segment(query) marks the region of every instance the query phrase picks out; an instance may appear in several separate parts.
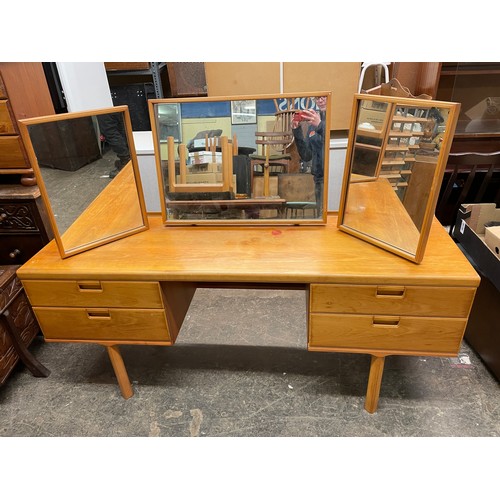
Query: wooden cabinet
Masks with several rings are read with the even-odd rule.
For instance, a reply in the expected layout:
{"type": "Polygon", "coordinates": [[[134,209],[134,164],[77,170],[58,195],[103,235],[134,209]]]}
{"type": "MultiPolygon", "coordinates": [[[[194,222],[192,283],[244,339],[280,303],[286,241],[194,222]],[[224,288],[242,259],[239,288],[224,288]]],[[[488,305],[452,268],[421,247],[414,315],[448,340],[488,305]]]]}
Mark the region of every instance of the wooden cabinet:
{"type": "Polygon", "coordinates": [[[163,284],[153,281],[111,281],[89,280],[33,280],[25,282],[25,290],[47,340],[90,340],[104,342],[119,342],[160,343],[164,345],[170,345],[174,343],[181,325],[171,315],[186,314],[192,295],[188,293],[186,301],[181,298],[188,287],[181,284],[163,284]],[[170,310],[169,296],[175,305],[175,311],[170,310]]]}
{"type": "Polygon", "coordinates": [[[461,103],[461,109],[441,188],[436,210],[436,216],[443,225],[454,225],[460,205],[466,203],[495,202],[500,205],[500,158],[499,152],[500,127],[500,62],[420,62],[405,63],[394,63],[394,76],[415,95],[422,93],[430,94],[434,99],[461,103]]]}
{"type": "Polygon", "coordinates": [[[28,260],[53,238],[53,233],[46,210],[38,186],[25,186],[12,184],[10,185],[0,185],[0,264],[22,264],[28,260]]]}
{"type": "Polygon", "coordinates": [[[365,350],[387,350],[418,354],[423,352],[444,355],[452,355],[458,351],[464,332],[469,312],[474,298],[475,288],[461,287],[430,287],[370,285],[326,285],[312,284],[310,298],[309,349],[314,350],[357,350],[361,352],[365,350]]]}
{"type": "Polygon", "coordinates": [[[17,125],[17,120],[31,117],[54,114],[54,109],[41,63],[0,63],[0,174],[19,175],[21,184],[31,186],[37,183],[17,125]]]}
{"type": "Polygon", "coordinates": [[[18,337],[23,346],[27,348],[39,331],[39,327],[30,307],[29,303],[22,289],[21,282],[17,279],[16,274],[17,266],[0,266],[0,317],[0,351],[0,385],[3,384],[20,358],[13,343],[12,333],[8,323],[3,316],[6,311],[9,314],[18,331],[18,337]]]}
{"type": "Polygon", "coordinates": [[[293,63],[289,62],[205,62],[205,68],[208,96],[215,96],[250,95],[276,93],[290,93],[328,91],[332,91],[332,104],[330,130],[347,130],[350,123],[353,95],[357,92],[361,63],[353,62],[324,62],[320,63],[308,62],[293,63]]]}

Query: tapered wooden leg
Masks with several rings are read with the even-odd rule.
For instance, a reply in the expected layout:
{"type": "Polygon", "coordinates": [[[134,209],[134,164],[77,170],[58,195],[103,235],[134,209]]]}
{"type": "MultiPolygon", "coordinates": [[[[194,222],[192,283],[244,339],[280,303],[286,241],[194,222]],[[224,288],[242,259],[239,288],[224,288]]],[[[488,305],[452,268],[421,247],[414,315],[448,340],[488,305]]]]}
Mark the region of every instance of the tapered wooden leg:
{"type": "Polygon", "coordinates": [[[129,379],[118,345],[112,345],[110,346],[106,346],[109,357],[119,384],[120,390],[122,395],[125,399],[129,399],[133,394],[133,390],[131,385],[129,379]]]}
{"type": "Polygon", "coordinates": [[[5,310],[1,316],[7,327],[7,332],[10,333],[10,340],[14,349],[22,361],[35,377],[48,377],[51,371],[42,364],[29,352],[28,348],[24,345],[17,327],[8,310],[5,310]]]}
{"type": "Polygon", "coordinates": [[[385,357],[380,357],[372,355],[366,396],[365,405],[365,410],[373,414],[377,409],[384,367],[385,357]]]}

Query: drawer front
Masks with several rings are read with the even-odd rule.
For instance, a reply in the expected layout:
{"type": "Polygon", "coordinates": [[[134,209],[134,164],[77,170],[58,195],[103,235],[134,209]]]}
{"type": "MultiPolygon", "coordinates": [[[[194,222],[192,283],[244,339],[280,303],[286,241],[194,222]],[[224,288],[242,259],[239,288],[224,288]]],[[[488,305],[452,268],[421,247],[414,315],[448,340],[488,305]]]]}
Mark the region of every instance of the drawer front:
{"type": "Polygon", "coordinates": [[[309,347],[324,347],[328,348],[380,350],[410,351],[449,354],[458,352],[466,324],[466,319],[452,318],[431,318],[411,317],[331,314],[311,314],[309,330],[309,347]]]}
{"type": "Polygon", "coordinates": [[[33,211],[37,208],[31,203],[23,201],[12,201],[2,200],[0,203],[0,233],[9,232],[38,232],[36,213],[33,211]]]}
{"type": "Polygon", "coordinates": [[[0,234],[0,264],[23,264],[40,250],[45,244],[45,243],[40,234],[26,235],[8,235],[0,234]]]}
{"type": "Polygon", "coordinates": [[[158,309],[163,307],[159,282],[84,281],[28,280],[22,282],[32,306],[77,307],[122,307],[158,309]]]}
{"type": "Polygon", "coordinates": [[[23,151],[24,151],[20,136],[0,136],[0,168],[18,168],[22,167],[29,168],[28,162],[25,159],[23,151]]]}
{"type": "Polygon", "coordinates": [[[313,285],[311,287],[311,312],[376,314],[449,317],[467,318],[475,293],[475,288],[395,286],[357,285],[313,285]]]}
{"type": "Polygon", "coordinates": [[[116,309],[94,308],[54,308],[34,307],[33,309],[45,338],[50,339],[101,341],[161,341],[170,342],[170,340],[164,309],[116,309]]]}
{"type": "Polygon", "coordinates": [[[10,115],[8,101],[6,100],[0,100],[0,134],[16,134],[17,131],[13,122],[10,115]]]}

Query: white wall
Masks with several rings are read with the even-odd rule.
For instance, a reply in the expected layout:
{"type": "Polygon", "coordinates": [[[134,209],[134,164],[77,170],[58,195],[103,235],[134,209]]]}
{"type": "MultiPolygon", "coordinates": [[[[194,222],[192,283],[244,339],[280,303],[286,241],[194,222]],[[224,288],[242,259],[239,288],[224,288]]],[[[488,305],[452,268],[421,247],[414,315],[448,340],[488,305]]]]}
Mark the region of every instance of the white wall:
{"type": "Polygon", "coordinates": [[[345,164],[348,139],[346,138],[330,139],[329,171],[328,196],[328,211],[338,211],[340,202],[340,195],[342,186],[345,164]]]}
{"type": "Polygon", "coordinates": [[[91,110],[113,106],[110,90],[104,65],[102,62],[57,62],[56,64],[66,100],[67,106],[69,112],[74,112],[91,110]]]}

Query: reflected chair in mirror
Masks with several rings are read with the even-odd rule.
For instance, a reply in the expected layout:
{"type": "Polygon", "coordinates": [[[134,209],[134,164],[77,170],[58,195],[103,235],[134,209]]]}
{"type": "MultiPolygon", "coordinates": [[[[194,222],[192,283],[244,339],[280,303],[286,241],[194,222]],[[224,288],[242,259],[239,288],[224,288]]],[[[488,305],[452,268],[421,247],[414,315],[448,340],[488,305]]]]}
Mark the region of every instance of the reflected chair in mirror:
{"type": "Polygon", "coordinates": [[[176,161],[175,148],[175,141],[173,136],[167,136],[168,162],[169,193],[196,193],[225,192],[234,193],[233,171],[232,164],[233,154],[227,136],[220,137],[220,154],[216,150],[216,143],[215,138],[209,143],[210,139],[206,138],[207,150],[202,154],[209,157],[195,162],[188,166],[187,161],[187,149],[185,144],[179,144],[178,149],[179,159],[176,161]]]}
{"type": "MultiPolygon", "coordinates": [[[[270,174],[288,173],[288,168],[291,160],[291,156],[287,151],[293,141],[293,134],[291,132],[255,132],[256,139],[255,142],[258,148],[257,153],[250,155],[251,165],[251,182],[252,192],[254,197],[260,196],[267,197],[271,196],[271,187],[270,174]],[[263,176],[263,182],[261,190],[254,185],[255,181],[254,177],[256,173],[263,176]]],[[[274,195],[277,195],[277,184],[275,191],[274,195]]]]}

